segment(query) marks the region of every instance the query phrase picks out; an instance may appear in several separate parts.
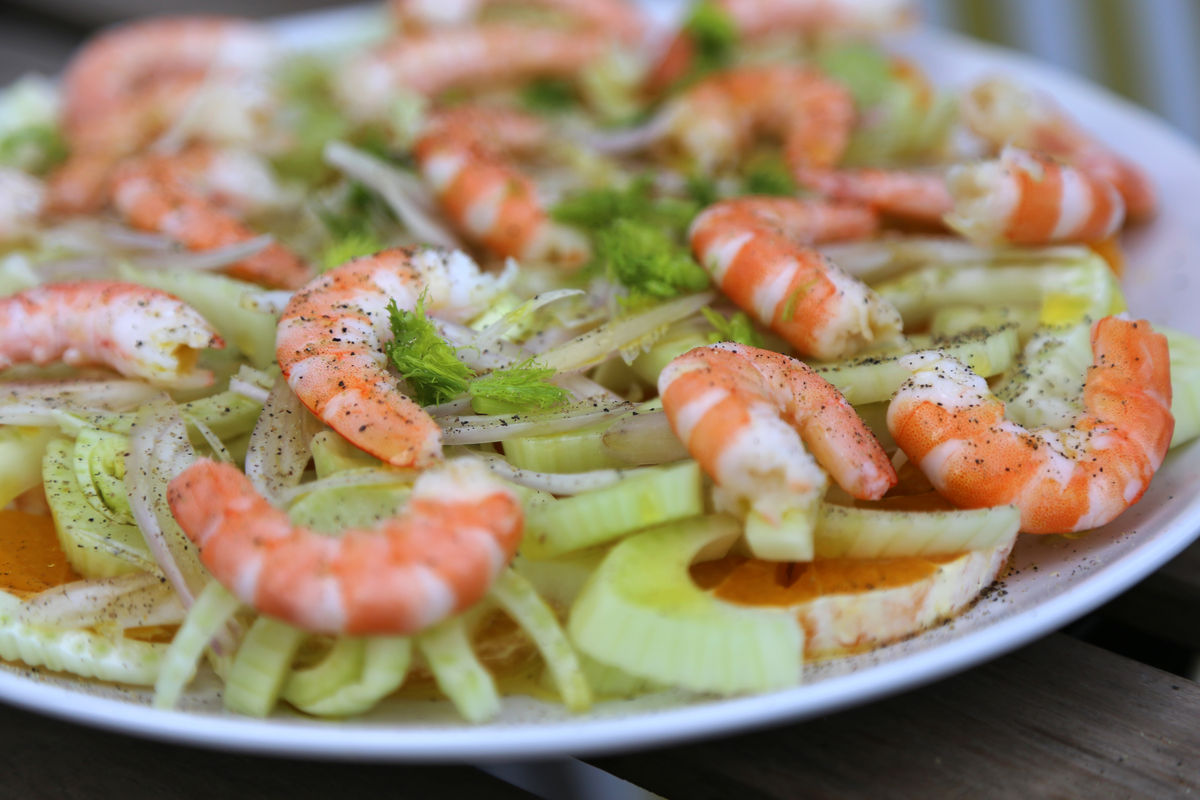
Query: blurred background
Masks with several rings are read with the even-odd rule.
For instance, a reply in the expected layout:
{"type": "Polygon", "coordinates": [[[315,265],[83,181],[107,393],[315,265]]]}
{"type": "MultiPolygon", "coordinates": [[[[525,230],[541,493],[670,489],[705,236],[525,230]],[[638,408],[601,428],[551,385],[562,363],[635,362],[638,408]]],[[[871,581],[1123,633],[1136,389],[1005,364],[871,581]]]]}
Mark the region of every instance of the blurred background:
{"type": "MultiPolygon", "coordinates": [[[[1193,83],[1200,74],[1200,3],[1195,0],[917,0],[928,23],[1022,50],[1102,84],[1155,112],[1192,139],[1200,142],[1200,94],[1193,83]]],[[[138,16],[190,10],[265,17],[342,4],[334,0],[9,0],[0,4],[0,83],[6,83],[29,69],[51,73],[58,70],[76,44],[97,27],[138,16]]]]}

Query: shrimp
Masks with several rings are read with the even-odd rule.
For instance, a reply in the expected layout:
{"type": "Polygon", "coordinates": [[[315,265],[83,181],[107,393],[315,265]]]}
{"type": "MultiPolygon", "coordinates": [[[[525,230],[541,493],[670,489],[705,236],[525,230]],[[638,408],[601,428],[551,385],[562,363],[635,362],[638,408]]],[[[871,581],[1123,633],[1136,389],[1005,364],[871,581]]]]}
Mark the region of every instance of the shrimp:
{"type": "Polygon", "coordinates": [[[854,354],[871,342],[899,334],[901,323],[899,313],[860,281],[847,274],[809,245],[817,242],[869,236],[878,228],[874,213],[864,207],[775,198],[743,198],[719,202],[701,213],[692,223],[689,234],[693,253],[728,297],[803,353],[827,360],[854,354]]]}
{"type": "Polygon", "coordinates": [[[9,167],[0,167],[0,243],[18,239],[35,227],[44,203],[45,187],[40,180],[20,170],[9,167]]]}
{"type": "Polygon", "coordinates": [[[399,92],[405,90],[432,97],[449,89],[489,86],[539,77],[574,77],[584,67],[605,53],[608,46],[606,37],[590,31],[566,31],[530,26],[496,24],[472,29],[449,29],[394,40],[349,62],[337,77],[336,93],[349,113],[359,119],[374,119],[385,115],[399,92]]]}
{"type": "MultiPolygon", "coordinates": [[[[853,32],[866,33],[893,29],[909,22],[915,16],[909,0],[879,0],[865,3],[854,0],[711,0],[711,4],[742,41],[760,39],[771,35],[806,36],[836,32],[853,32]]],[[[684,30],[675,35],[663,49],[648,77],[647,86],[653,91],[664,90],[688,74],[696,58],[696,44],[690,33],[684,30]]]]}
{"type": "MultiPolygon", "coordinates": [[[[132,226],[166,234],[193,250],[208,250],[251,239],[258,235],[222,206],[252,207],[261,202],[261,184],[271,180],[264,166],[247,154],[237,155],[204,147],[194,147],[175,155],[147,155],[123,162],[112,176],[113,204],[132,226]],[[259,180],[253,180],[256,165],[259,180]]],[[[311,278],[311,269],[298,256],[277,243],[271,243],[260,251],[228,266],[226,270],[231,276],[272,287],[297,288],[311,278]]]]}
{"type": "Polygon", "coordinates": [[[1001,242],[1024,245],[1102,241],[1114,234],[1123,223],[1125,207],[1121,196],[1112,185],[1087,172],[1033,153],[1010,146],[1004,149],[999,160],[958,166],[951,169],[946,182],[956,205],[946,221],[967,238],[987,244],[1001,242]]]}
{"type": "Polygon", "coordinates": [[[746,507],[777,524],[786,510],[810,506],[821,498],[828,482],[820,463],[847,492],[862,499],[880,499],[898,479],[887,456],[872,433],[837,389],[801,362],[772,351],[731,343],[721,343],[692,349],[668,363],[657,380],[664,410],[674,432],[717,485],[714,494],[718,509],[741,513],[746,507]]]}
{"type": "Polygon", "coordinates": [[[789,65],[769,65],[737,68],[713,74],[670,103],[664,113],[665,138],[680,147],[684,153],[694,159],[705,174],[731,164],[763,133],[783,138],[785,160],[791,169],[834,167],[846,148],[855,118],[854,101],[846,88],[811,69],[789,65]]]}
{"type": "MultiPolygon", "coordinates": [[[[91,40],[73,59],[64,73],[62,121],[64,134],[71,148],[71,158],[50,178],[48,210],[53,213],[86,213],[98,210],[105,202],[107,174],[120,158],[138,151],[177,120],[187,110],[205,86],[214,82],[230,83],[247,74],[262,74],[273,55],[273,42],[264,29],[252,22],[222,17],[190,16],[155,19],[117,27],[91,40]]],[[[224,97],[222,106],[232,105],[224,97]]]]}
{"type": "Polygon", "coordinates": [[[1136,165],[1114,152],[1082,129],[1048,97],[1002,79],[991,79],[977,84],[964,97],[962,103],[963,118],[972,130],[996,146],[1010,145],[1039,152],[1063,160],[1095,178],[1112,184],[1123,197],[1129,221],[1143,221],[1154,215],[1157,204],[1155,188],[1147,175],[1136,165]]]}
{"type": "Polygon", "coordinates": [[[957,361],[931,351],[906,357],[914,373],[894,395],[887,413],[888,428],[898,445],[944,496],[959,507],[973,508],[1016,503],[1021,513],[1021,530],[1030,533],[1062,533],[1096,528],[1107,523],[1140,498],[1166,454],[1173,431],[1169,358],[1166,340],[1145,322],[1106,316],[1092,330],[1093,364],[1084,380],[1083,411],[1068,428],[1029,430],[1005,418],[1004,404],[990,393],[986,382],[957,361]]]}
{"type": "Polygon", "coordinates": [[[636,44],[641,38],[647,26],[647,21],[635,4],[622,0],[520,0],[515,3],[511,0],[391,0],[390,7],[393,17],[407,30],[466,26],[476,24],[478,19],[489,6],[503,5],[526,6],[537,15],[540,23],[548,13],[574,26],[602,31],[615,40],[636,44]]]}
{"type": "Polygon", "coordinates": [[[945,173],[942,169],[913,170],[868,168],[827,170],[802,167],[792,173],[799,184],[818,192],[829,200],[856,203],[868,206],[883,214],[925,224],[941,225],[944,217],[953,210],[953,199],[947,186],[945,173]]]}
{"type": "Polygon", "coordinates": [[[464,107],[441,113],[431,121],[415,144],[414,152],[425,180],[430,184],[445,213],[467,236],[498,256],[566,264],[580,264],[590,255],[586,239],[579,233],[551,222],[535,192],[532,182],[505,159],[508,152],[529,151],[545,144],[549,133],[544,122],[536,117],[507,110],[464,107]]]}
{"type": "Polygon", "coordinates": [[[168,503],[182,530],[197,546],[200,559],[218,581],[255,610],[313,632],[335,635],[408,634],[420,631],[478,602],[515,552],[523,529],[523,511],[516,495],[474,459],[448,461],[418,476],[405,510],[371,530],[347,530],[339,537],[329,537],[291,523],[286,512],[272,507],[254,488],[249,479],[232,465],[202,459],[181,472],[168,486],[168,503]]]}
{"type": "Polygon", "coordinates": [[[387,303],[393,299],[399,308],[412,310],[423,292],[427,310],[455,321],[463,321],[483,310],[500,285],[496,277],[480,273],[476,265],[462,253],[436,250],[392,249],[350,261],[316,278],[292,297],[281,316],[277,331],[277,358],[285,379],[304,405],[352,444],[390,464],[405,467],[425,467],[441,459],[441,429],[420,406],[397,390],[397,379],[388,372],[382,345],[391,339],[387,303]]]}
{"type": "Polygon", "coordinates": [[[0,299],[0,370],[21,363],[47,364],[59,361],[72,365],[105,364],[125,376],[143,379],[153,384],[170,388],[195,388],[210,385],[213,375],[196,367],[199,349],[223,347],[224,343],[209,323],[196,310],[168,293],[136,284],[108,281],[79,281],[38,286],[0,299]]]}

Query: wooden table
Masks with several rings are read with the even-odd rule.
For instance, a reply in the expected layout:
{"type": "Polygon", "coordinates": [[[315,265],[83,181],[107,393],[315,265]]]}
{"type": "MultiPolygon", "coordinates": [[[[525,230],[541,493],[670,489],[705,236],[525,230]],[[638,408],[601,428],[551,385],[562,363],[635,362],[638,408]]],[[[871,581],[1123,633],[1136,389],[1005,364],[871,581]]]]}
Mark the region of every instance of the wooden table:
{"type": "MultiPolygon", "coordinates": [[[[0,705],[0,796],[27,798],[92,798],[311,797],[534,797],[513,780],[546,797],[644,798],[638,786],[668,798],[928,797],[1200,797],[1200,686],[1187,679],[1058,633],[997,661],[912,692],[822,718],[743,735],[632,753],[587,758],[587,763],[615,778],[596,780],[581,763],[569,761],[489,765],[495,775],[472,766],[428,766],[327,763],[223,753],[146,741],[82,727],[0,705]]],[[[92,26],[164,8],[152,0],[43,0],[39,4],[0,7],[0,85],[32,68],[52,74],[92,26]]],[[[1200,653],[1200,545],[1194,545],[1175,561],[1075,629],[1119,624],[1173,647],[1200,653]]],[[[206,9],[266,14],[328,3],[318,0],[260,2],[252,8],[227,0],[206,9]]]]}

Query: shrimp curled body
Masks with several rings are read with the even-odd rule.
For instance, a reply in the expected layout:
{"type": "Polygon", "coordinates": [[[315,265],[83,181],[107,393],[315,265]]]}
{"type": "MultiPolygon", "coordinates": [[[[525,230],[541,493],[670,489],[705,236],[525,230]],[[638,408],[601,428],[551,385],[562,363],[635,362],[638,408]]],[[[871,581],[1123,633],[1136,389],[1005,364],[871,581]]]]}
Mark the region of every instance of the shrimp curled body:
{"type": "Polygon", "coordinates": [[[440,459],[442,430],[420,406],[397,390],[397,379],[387,371],[387,359],[381,348],[392,337],[387,306],[392,299],[400,309],[412,310],[424,291],[427,311],[460,322],[482,311],[495,289],[496,278],[480,274],[474,262],[460,252],[394,249],[349,261],[317,278],[292,296],[279,321],[276,341],[278,362],[289,385],[307,407],[351,443],[393,465],[423,467],[440,459]]]}
{"type": "Polygon", "coordinates": [[[213,381],[211,373],[195,368],[198,349],[223,347],[223,342],[208,322],[195,309],[166,292],[131,283],[108,281],[80,281],[43,285],[0,299],[0,370],[23,362],[43,365],[59,361],[74,365],[96,364],[109,366],[125,376],[141,378],[160,386],[176,388],[204,387],[213,381]]]}
{"type": "Polygon", "coordinates": [[[459,230],[494,254],[526,260],[544,260],[564,264],[578,264],[588,257],[587,242],[580,234],[551,222],[531,181],[511,164],[507,156],[534,150],[545,145],[550,133],[541,119],[514,111],[469,107],[463,107],[443,112],[430,121],[414,148],[423,176],[434,191],[444,211],[459,230]]]}
{"type": "Polygon", "coordinates": [[[515,553],[524,523],[521,507],[515,495],[475,461],[458,459],[419,475],[405,511],[372,530],[351,530],[332,538],[292,524],[286,512],[273,507],[255,491],[249,479],[233,466],[204,459],[188,467],[168,485],[168,503],[185,534],[197,544],[200,559],[217,580],[258,611],[310,631],[329,634],[406,634],[419,631],[477,602],[515,553]]]}
{"type": "Polygon", "coordinates": [[[1030,533],[1061,533],[1090,529],[1106,524],[1140,498],[1166,454],[1173,430],[1168,350],[1165,338],[1153,331],[1147,322],[1105,317],[1092,330],[1093,363],[1084,383],[1084,411],[1068,429],[1030,431],[1005,418],[1004,404],[989,393],[986,382],[956,360],[928,352],[907,357],[915,374],[901,386],[888,408],[888,427],[898,445],[948,500],[966,509],[1016,503],[1021,513],[1021,530],[1030,533]]]}
{"type": "Polygon", "coordinates": [[[727,296],[802,352],[826,360],[852,355],[870,342],[897,334],[901,325],[899,313],[863,283],[849,275],[809,245],[822,241],[862,238],[876,231],[876,216],[866,207],[773,198],[741,198],[711,205],[694,220],[689,233],[693,253],[727,296]]]}
{"type": "Polygon", "coordinates": [[[748,506],[768,519],[779,520],[781,511],[817,501],[828,482],[818,463],[828,469],[837,483],[857,498],[878,499],[897,481],[896,472],[875,437],[838,390],[802,362],[768,350],[729,342],[695,348],[671,361],[661,373],[658,383],[664,410],[676,434],[717,485],[714,495],[719,509],[738,512],[748,506]]]}
{"type": "Polygon", "coordinates": [[[999,160],[951,168],[947,181],[956,205],[946,222],[969,238],[988,244],[1002,242],[1025,245],[1100,241],[1114,234],[1124,221],[1125,204],[1116,188],[1084,171],[1014,147],[1006,147],[999,160]]]}

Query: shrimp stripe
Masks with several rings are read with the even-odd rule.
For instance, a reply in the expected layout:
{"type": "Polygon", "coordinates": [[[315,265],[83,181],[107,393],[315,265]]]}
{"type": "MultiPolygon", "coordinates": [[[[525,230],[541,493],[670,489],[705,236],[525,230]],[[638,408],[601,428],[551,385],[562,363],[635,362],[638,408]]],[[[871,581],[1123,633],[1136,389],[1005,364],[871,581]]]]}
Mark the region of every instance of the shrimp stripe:
{"type": "Polygon", "coordinates": [[[475,461],[449,462],[418,479],[406,510],[373,530],[347,530],[340,538],[327,537],[290,523],[284,511],[274,508],[255,491],[248,478],[230,465],[202,459],[182,472],[168,486],[168,502],[183,531],[197,544],[201,560],[221,583],[255,610],[313,632],[332,634],[407,634],[421,630],[477,602],[514,554],[520,539],[523,517],[518,499],[475,461]],[[464,489],[462,497],[446,494],[447,478],[464,489]]]}

